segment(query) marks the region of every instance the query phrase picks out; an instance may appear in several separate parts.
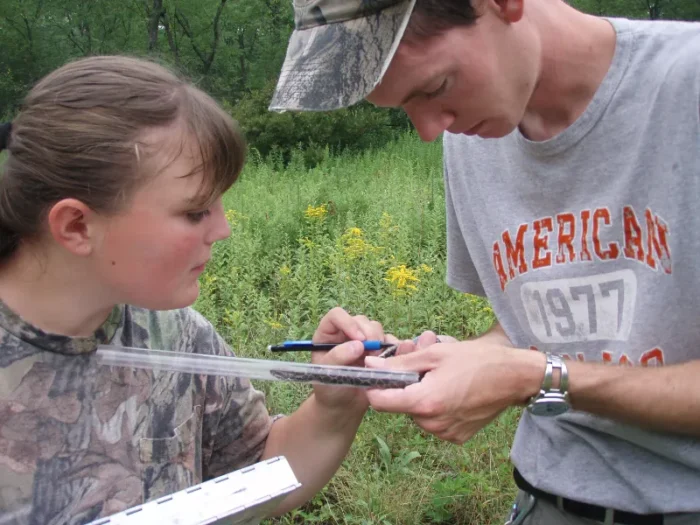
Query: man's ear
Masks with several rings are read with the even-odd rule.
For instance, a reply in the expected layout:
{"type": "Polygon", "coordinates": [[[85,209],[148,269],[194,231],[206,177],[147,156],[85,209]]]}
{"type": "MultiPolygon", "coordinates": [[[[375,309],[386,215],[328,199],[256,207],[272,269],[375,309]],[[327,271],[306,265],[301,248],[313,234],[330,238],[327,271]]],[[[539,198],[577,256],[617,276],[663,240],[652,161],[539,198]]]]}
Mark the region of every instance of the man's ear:
{"type": "Polygon", "coordinates": [[[92,253],[96,241],[95,237],[96,231],[96,214],[82,202],[76,199],[68,198],[60,201],[53,205],[47,216],[49,230],[55,241],[65,249],[77,256],[87,256],[92,253]]]}
{"type": "Polygon", "coordinates": [[[498,16],[504,21],[508,23],[513,23],[517,22],[522,18],[524,9],[524,0],[490,0],[494,5],[498,16]]]}

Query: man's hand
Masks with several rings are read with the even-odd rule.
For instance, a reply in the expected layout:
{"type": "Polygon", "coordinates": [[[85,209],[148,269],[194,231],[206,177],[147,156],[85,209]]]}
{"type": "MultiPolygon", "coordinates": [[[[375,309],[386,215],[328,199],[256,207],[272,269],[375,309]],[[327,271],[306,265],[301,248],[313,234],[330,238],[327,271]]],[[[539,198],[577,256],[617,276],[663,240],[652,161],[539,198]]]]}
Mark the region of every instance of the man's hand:
{"type": "Polygon", "coordinates": [[[456,343],[459,341],[453,337],[446,335],[438,335],[431,331],[425,331],[413,340],[409,340],[401,341],[399,344],[395,355],[404,355],[419,350],[424,349],[436,343],[456,343]]]}
{"type": "Polygon", "coordinates": [[[506,407],[522,404],[539,390],[545,372],[545,356],[538,352],[523,351],[482,339],[457,343],[437,343],[421,349],[422,343],[429,341],[429,335],[423,334],[418,341],[417,349],[413,351],[404,343],[401,348],[403,354],[389,359],[366,358],[365,365],[369,368],[377,368],[426,372],[421,382],[409,386],[404,389],[372,390],[366,393],[371,406],[379,411],[411,414],[420,427],[442,439],[461,445],[499,415],[506,407]]]}
{"type": "MultiPolygon", "coordinates": [[[[384,333],[382,325],[361,315],[352,316],[342,308],[337,307],[328,312],[322,319],[312,339],[314,343],[338,343],[344,341],[350,342],[338,346],[328,352],[314,352],[312,356],[312,362],[318,364],[332,365],[363,366],[364,355],[378,354],[378,352],[365,352],[360,341],[369,340],[377,340],[387,343],[396,343],[400,342],[393,336],[384,333]]],[[[331,410],[338,409],[343,412],[354,409],[365,411],[369,405],[364,389],[349,387],[314,385],[314,392],[317,402],[323,407],[331,410]]]]}

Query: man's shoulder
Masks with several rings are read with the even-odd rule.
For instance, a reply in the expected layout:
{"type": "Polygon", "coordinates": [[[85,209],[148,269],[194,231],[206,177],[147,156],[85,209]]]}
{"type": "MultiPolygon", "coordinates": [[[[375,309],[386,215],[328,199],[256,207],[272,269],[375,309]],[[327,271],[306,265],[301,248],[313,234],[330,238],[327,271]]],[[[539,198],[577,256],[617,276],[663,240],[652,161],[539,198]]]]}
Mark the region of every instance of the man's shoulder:
{"type": "Polygon", "coordinates": [[[632,59],[626,75],[627,81],[627,91],[632,90],[648,104],[656,101],[669,108],[682,108],[686,102],[694,106],[700,101],[700,22],[666,21],[638,21],[630,22],[629,30],[634,34],[632,59]]]}
{"type": "Polygon", "coordinates": [[[675,20],[665,19],[654,20],[605,17],[616,29],[619,34],[630,33],[668,41],[691,38],[695,35],[700,34],[700,21],[675,20]]]}
{"type": "Polygon", "coordinates": [[[646,69],[658,67],[664,70],[668,70],[675,66],[685,67],[694,65],[696,70],[700,64],[700,22],[664,20],[627,20],[620,32],[630,32],[635,36],[634,55],[639,66],[646,69]]]}

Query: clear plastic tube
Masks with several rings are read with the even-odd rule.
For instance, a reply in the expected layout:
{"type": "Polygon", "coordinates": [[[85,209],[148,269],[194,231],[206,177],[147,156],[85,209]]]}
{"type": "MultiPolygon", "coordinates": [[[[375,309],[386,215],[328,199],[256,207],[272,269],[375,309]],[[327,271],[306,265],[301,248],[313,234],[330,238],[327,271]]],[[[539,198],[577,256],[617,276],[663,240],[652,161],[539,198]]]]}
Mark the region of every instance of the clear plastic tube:
{"type": "Polygon", "coordinates": [[[185,353],[169,351],[107,345],[99,345],[96,356],[100,365],[126,367],[221,376],[246,377],[252,379],[301,382],[326,385],[349,386],[364,388],[403,388],[420,380],[419,374],[415,372],[370,369],[360,367],[325,365],[272,360],[241,358],[230,356],[185,353]]]}

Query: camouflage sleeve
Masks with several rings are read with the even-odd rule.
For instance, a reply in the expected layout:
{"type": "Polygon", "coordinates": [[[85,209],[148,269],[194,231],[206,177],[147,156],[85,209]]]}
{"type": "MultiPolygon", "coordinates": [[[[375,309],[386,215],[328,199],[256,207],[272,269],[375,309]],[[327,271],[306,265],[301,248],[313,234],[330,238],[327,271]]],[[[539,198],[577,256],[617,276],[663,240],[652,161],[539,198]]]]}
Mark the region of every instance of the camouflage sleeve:
{"type": "MultiPolygon", "coordinates": [[[[253,388],[248,379],[224,377],[208,376],[206,388],[206,404],[203,424],[202,449],[203,479],[210,479],[257,462],[261,457],[273,420],[269,415],[265,405],[265,397],[263,393],[253,388]]],[[[209,322],[200,317],[198,321],[201,326],[198,331],[195,352],[234,356],[232,351],[209,322]]]]}
{"type": "Polygon", "coordinates": [[[224,404],[216,434],[213,438],[209,462],[204,465],[203,475],[205,480],[216,477],[259,461],[262,455],[273,420],[269,416],[264,404],[264,395],[252,387],[247,379],[226,379],[228,392],[224,404]]]}

